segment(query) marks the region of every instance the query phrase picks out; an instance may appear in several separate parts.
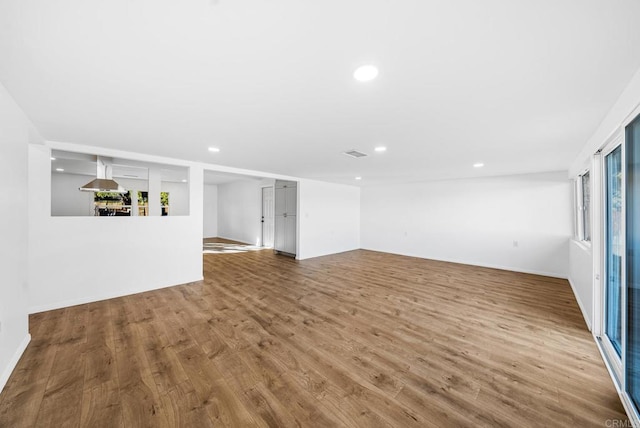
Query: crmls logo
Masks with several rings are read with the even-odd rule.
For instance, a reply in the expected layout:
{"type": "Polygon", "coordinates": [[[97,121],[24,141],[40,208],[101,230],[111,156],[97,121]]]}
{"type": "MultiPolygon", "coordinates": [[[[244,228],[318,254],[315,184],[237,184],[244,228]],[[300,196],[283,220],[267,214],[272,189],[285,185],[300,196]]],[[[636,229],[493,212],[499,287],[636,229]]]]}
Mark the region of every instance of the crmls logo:
{"type": "Polygon", "coordinates": [[[633,426],[630,420],[611,419],[607,419],[604,425],[608,428],[632,428],[633,426]]]}

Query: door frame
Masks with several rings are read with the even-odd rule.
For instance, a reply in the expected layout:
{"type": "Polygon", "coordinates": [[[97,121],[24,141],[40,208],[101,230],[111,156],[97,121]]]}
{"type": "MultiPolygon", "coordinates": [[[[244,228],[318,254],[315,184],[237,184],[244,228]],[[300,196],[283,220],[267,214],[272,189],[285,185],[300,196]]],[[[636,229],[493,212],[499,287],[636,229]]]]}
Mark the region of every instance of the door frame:
{"type": "Polygon", "coordinates": [[[624,389],[624,372],[626,353],[626,240],[626,208],[622,209],[622,245],[623,249],[622,256],[621,288],[620,292],[621,306],[620,322],[622,331],[621,344],[621,353],[619,357],[606,333],[606,306],[607,302],[606,295],[607,277],[606,254],[607,228],[605,222],[607,218],[606,214],[607,188],[606,184],[607,176],[606,158],[617,148],[621,146],[622,198],[622,206],[626,207],[626,159],[624,131],[620,130],[611,136],[601,150],[597,164],[598,168],[599,196],[599,218],[597,219],[599,244],[597,254],[600,275],[596,282],[594,302],[596,306],[593,332],[599,340],[604,354],[610,366],[615,381],[624,389]]]}
{"type": "MultiPolygon", "coordinates": [[[[599,169],[596,182],[598,186],[603,187],[604,179],[604,172],[602,167],[604,162],[604,156],[598,158],[601,151],[610,152],[610,147],[617,147],[613,141],[620,141],[622,145],[623,174],[625,175],[624,196],[625,209],[623,215],[623,222],[625,246],[623,265],[624,285],[621,298],[622,302],[622,354],[620,375],[617,374],[610,358],[604,342],[601,338],[603,329],[604,301],[603,296],[604,290],[602,273],[604,264],[604,234],[602,230],[594,231],[593,237],[599,240],[598,245],[594,246],[593,259],[594,270],[599,270],[594,277],[594,313],[593,334],[606,366],[613,380],[627,414],[634,426],[640,426],[640,415],[639,410],[635,405],[627,390],[627,349],[628,335],[627,326],[628,310],[627,306],[626,257],[626,161],[627,154],[626,149],[627,145],[626,132],[626,127],[640,115],[640,104],[637,104],[632,110],[608,137],[597,153],[593,166],[599,169]]],[[[599,200],[598,207],[594,212],[598,217],[591,225],[601,229],[604,224],[604,204],[599,200]]],[[[603,195],[602,187],[597,194],[600,199],[603,195]]]]}

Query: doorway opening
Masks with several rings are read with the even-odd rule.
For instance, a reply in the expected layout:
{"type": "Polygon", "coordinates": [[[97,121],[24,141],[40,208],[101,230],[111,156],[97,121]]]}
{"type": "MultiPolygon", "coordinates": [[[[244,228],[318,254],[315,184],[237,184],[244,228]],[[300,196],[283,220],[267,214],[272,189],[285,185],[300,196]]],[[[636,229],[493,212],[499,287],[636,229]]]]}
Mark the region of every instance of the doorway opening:
{"type": "Polygon", "coordinates": [[[275,228],[274,209],[274,195],[275,179],[209,170],[204,170],[203,209],[203,254],[210,254],[234,253],[273,248],[275,228]]]}

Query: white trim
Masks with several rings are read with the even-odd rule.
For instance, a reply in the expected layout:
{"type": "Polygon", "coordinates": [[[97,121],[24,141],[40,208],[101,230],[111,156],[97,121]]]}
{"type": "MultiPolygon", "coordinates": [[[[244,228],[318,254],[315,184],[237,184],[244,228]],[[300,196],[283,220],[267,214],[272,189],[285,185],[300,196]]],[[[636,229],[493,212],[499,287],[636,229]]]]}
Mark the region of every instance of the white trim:
{"type": "MultiPolygon", "coordinates": [[[[360,248],[363,250],[399,255],[437,261],[475,266],[508,271],[520,273],[531,274],[556,278],[561,279],[568,279],[567,275],[554,272],[550,272],[530,269],[526,269],[493,264],[476,262],[465,260],[446,258],[427,257],[410,253],[401,253],[381,250],[370,248],[360,248]]],[[[353,250],[344,250],[348,252],[353,250]]]]}
{"type": "Polygon", "coordinates": [[[604,155],[608,154],[615,149],[618,145],[623,143],[624,125],[615,130],[611,134],[605,141],[605,142],[599,149],[604,155]]]}
{"type": "MultiPolygon", "coordinates": [[[[625,197],[625,168],[624,145],[623,136],[616,131],[606,144],[595,156],[594,168],[597,172],[598,180],[595,180],[595,184],[598,188],[596,194],[598,198],[594,205],[594,242],[598,242],[593,255],[594,277],[593,297],[594,301],[594,321],[596,328],[592,331],[600,340],[599,344],[607,358],[615,381],[623,384],[623,360],[625,352],[624,344],[625,340],[623,335],[620,345],[621,351],[621,357],[617,352],[610,337],[606,333],[606,325],[607,283],[608,273],[606,264],[607,254],[606,255],[608,238],[607,231],[607,184],[608,176],[607,157],[619,148],[621,156],[620,163],[622,178],[622,206],[626,208],[625,197]]],[[[620,291],[621,306],[620,321],[622,331],[626,331],[625,325],[626,313],[624,299],[626,292],[626,269],[622,269],[621,284],[625,286],[620,291]]],[[[625,215],[626,209],[622,209],[622,248],[626,249],[625,240],[625,215]]],[[[621,259],[622,266],[626,266],[625,257],[626,250],[622,252],[621,259]]]]}
{"type": "Polygon", "coordinates": [[[15,352],[5,369],[0,378],[0,393],[1,393],[18,363],[20,359],[27,347],[31,340],[31,335],[27,334],[18,347],[15,352]]]}
{"type": "Polygon", "coordinates": [[[605,183],[604,166],[605,158],[602,154],[602,149],[592,156],[592,160],[594,173],[593,178],[593,184],[592,221],[593,229],[592,240],[593,244],[592,259],[592,311],[593,316],[592,323],[592,332],[598,336],[602,336],[603,330],[602,303],[604,299],[603,289],[604,277],[604,243],[607,241],[603,238],[606,228],[603,224],[605,206],[604,202],[606,198],[604,193],[606,188],[605,183]]]}
{"type": "Polygon", "coordinates": [[[261,222],[261,246],[265,248],[273,248],[275,245],[275,182],[274,184],[264,185],[261,186],[260,196],[261,222]],[[269,247],[265,246],[265,220],[264,204],[265,206],[264,197],[264,189],[272,189],[273,217],[271,222],[271,228],[273,232],[272,244],[269,247]]]}
{"type": "MultiPolygon", "coordinates": [[[[353,251],[361,250],[365,250],[363,249],[359,248],[353,248],[351,249],[347,249],[341,250],[337,252],[323,253],[310,256],[301,257],[298,255],[296,255],[295,260],[301,261],[304,260],[308,260],[317,258],[321,257],[325,257],[335,255],[341,254],[353,251]]],[[[377,251],[375,250],[366,250],[367,251],[377,251]]],[[[390,254],[394,254],[396,253],[392,253],[390,254]]]]}
{"type": "Polygon", "coordinates": [[[582,245],[584,247],[590,251],[592,251],[592,241],[588,241],[583,240],[579,241],[582,245]]]}
{"type": "Polygon", "coordinates": [[[640,116],[640,101],[633,109],[624,119],[619,126],[621,132],[623,132],[626,136],[626,127],[639,116],[640,116]]]}
{"type": "Polygon", "coordinates": [[[567,279],[571,287],[573,293],[577,302],[589,331],[592,331],[592,327],[591,320],[588,318],[587,313],[583,304],[575,287],[571,278],[572,277],[568,277],[567,279]]]}
{"type": "Polygon", "coordinates": [[[571,192],[572,221],[572,227],[573,231],[571,240],[579,240],[578,210],[578,204],[577,200],[578,190],[577,177],[572,176],[570,179],[572,191],[571,192]]]}
{"type": "Polygon", "coordinates": [[[96,296],[90,296],[77,299],[67,300],[59,302],[50,303],[29,308],[28,313],[31,314],[85,304],[97,302],[146,292],[187,284],[194,282],[202,281],[205,277],[201,276],[200,277],[176,284],[170,284],[154,287],[143,287],[138,289],[128,290],[124,292],[107,293],[96,296]]]}
{"type": "Polygon", "coordinates": [[[576,245],[578,246],[585,251],[591,253],[592,251],[592,246],[586,244],[586,241],[583,241],[575,238],[571,238],[571,242],[576,245]]]}
{"type": "Polygon", "coordinates": [[[630,396],[625,392],[621,394],[621,400],[626,413],[634,427],[640,427],[640,416],[637,411],[631,400],[630,396]]]}
{"type": "Polygon", "coordinates": [[[634,427],[640,427],[640,418],[629,396],[622,388],[621,384],[616,380],[616,376],[614,370],[611,366],[605,350],[601,341],[597,336],[593,335],[595,343],[607,370],[611,378],[619,398],[625,410],[626,414],[634,427]]]}
{"type": "Polygon", "coordinates": [[[256,244],[252,243],[236,239],[218,235],[216,238],[218,238],[233,241],[244,244],[249,245],[254,245],[256,244]]]}
{"type": "Polygon", "coordinates": [[[578,234],[577,238],[586,246],[591,246],[594,238],[593,208],[594,204],[594,189],[593,164],[590,167],[582,171],[577,177],[577,201],[576,199],[578,219],[576,219],[578,227],[578,234]],[[583,179],[585,175],[588,175],[589,193],[589,209],[588,214],[584,203],[584,184],[583,179]],[[589,219],[589,240],[585,239],[585,215],[588,215],[589,219]]]}
{"type": "Polygon", "coordinates": [[[621,400],[622,400],[623,390],[622,392],[621,386],[616,377],[614,369],[611,367],[609,359],[606,350],[602,346],[602,341],[596,335],[592,335],[595,342],[598,350],[605,364],[605,366],[608,372],[621,400]]]}

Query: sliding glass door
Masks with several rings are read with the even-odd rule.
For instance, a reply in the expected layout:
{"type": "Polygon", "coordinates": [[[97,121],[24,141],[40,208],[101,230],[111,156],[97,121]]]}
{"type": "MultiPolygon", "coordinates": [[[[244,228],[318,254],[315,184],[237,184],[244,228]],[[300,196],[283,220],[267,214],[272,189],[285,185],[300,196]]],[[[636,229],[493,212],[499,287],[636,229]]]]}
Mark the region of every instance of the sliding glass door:
{"type": "Polygon", "coordinates": [[[622,159],[622,146],[620,144],[604,156],[604,234],[605,277],[604,286],[604,332],[611,348],[615,351],[615,360],[619,366],[622,353],[622,288],[624,284],[622,271],[624,247],[623,224],[623,182],[622,159]]]}
{"type": "Polygon", "coordinates": [[[593,326],[607,362],[622,393],[622,399],[635,426],[640,426],[640,219],[640,107],[638,107],[633,118],[611,136],[609,142],[600,153],[602,157],[596,168],[599,183],[603,187],[596,194],[603,198],[598,203],[601,209],[594,212],[602,214],[599,223],[602,227],[595,236],[594,257],[600,260],[603,275],[595,297],[598,310],[596,314],[598,322],[593,326]]]}
{"type": "Polygon", "coordinates": [[[636,117],[626,128],[625,136],[626,178],[626,277],[627,294],[626,356],[625,366],[626,380],[626,389],[637,409],[640,407],[640,117],[636,117]]]}

